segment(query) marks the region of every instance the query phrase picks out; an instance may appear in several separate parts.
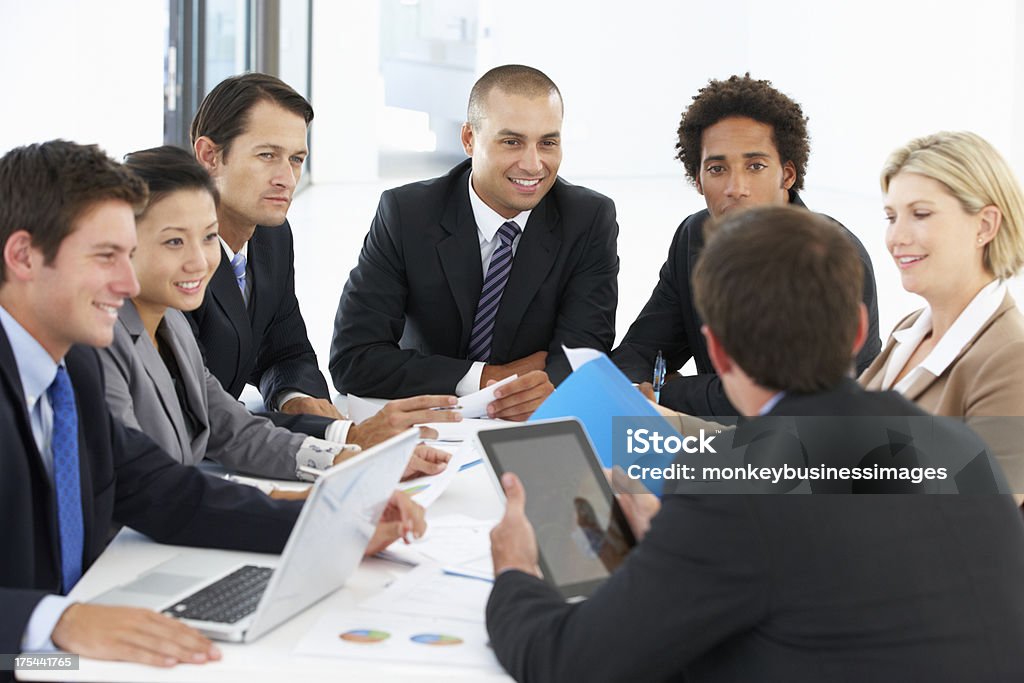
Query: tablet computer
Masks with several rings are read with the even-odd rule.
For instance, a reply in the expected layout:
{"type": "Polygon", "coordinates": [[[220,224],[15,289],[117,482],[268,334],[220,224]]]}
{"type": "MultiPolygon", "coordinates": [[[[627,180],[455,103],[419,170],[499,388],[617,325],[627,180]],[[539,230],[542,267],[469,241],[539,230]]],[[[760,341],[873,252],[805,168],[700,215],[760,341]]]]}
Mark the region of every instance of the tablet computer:
{"type": "Polygon", "coordinates": [[[590,440],[580,422],[570,418],[529,423],[519,426],[478,432],[477,441],[491,466],[494,482],[501,492],[500,477],[506,472],[513,472],[522,480],[526,493],[525,512],[535,531],[539,552],[539,564],[546,580],[569,601],[586,598],[622,563],[635,542],[632,532],[610,488],[590,440]]]}

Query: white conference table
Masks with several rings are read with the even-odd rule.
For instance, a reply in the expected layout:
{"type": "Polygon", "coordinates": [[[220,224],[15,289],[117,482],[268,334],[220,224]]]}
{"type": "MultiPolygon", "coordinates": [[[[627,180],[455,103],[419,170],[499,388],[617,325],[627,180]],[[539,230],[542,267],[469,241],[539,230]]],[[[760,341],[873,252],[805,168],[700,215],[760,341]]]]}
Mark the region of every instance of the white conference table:
{"type": "MultiPolygon", "coordinates": [[[[17,671],[17,679],[29,681],[235,681],[241,682],[294,680],[331,682],[372,680],[376,683],[417,681],[510,681],[509,677],[476,667],[420,665],[293,655],[294,647],[323,614],[331,610],[350,608],[377,592],[393,579],[409,571],[409,567],[372,557],[364,561],[343,588],[254,642],[247,644],[218,643],[223,655],[222,660],[202,665],[180,664],[168,669],[81,658],[79,670],[17,671]]],[[[214,551],[157,544],[134,530],[124,529],[75,587],[70,596],[86,601],[181,553],[193,553],[197,556],[214,551]]],[[[481,464],[458,473],[442,496],[428,509],[427,518],[460,513],[483,520],[500,518],[504,507],[488,477],[487,464],[481,464]]],[[[238,552],[239,560],[266,562],[266,555],[238,552]]]]}

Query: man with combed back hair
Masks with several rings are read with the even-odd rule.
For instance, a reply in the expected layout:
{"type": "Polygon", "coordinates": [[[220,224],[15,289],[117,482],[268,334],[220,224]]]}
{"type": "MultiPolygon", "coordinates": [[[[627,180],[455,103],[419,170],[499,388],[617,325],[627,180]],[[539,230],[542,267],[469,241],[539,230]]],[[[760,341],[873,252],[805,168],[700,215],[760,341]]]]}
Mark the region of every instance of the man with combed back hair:
{"type": "MultiPolygon", "coordinates": [[[[1024,566],[1024,524],[1010,496],[997,493],[999,469],[989,457],[990,486],[970,494],[862,495],[730,495],[732,483],[693,482],[693,493],[665,495],[660,505],[648,493],[619,496],[638,543],[621,566],[585,602],[569,604],[537,574],[537,546],[524,507],[529,493],[513,473],[502,479],[508,502],[505,516],[491,534],[495,582],[485,613],[491,645],[503,666],[519,681],[785,681],[789,683],[831,681],[1007,681],[1024,679],[1024,595],[1019,586],[1024,566]]],[[[742,415],[834,421],[847,414],[868,425],[887,415],[903,422],[932,419],[895,392],[866,393],[847,375],[847,367],[867,336],[867,313],[861,301],[863,269],[855,246],[834,222],[800,208],[764,207],[727,217],[709,241],[693,274],[695,302],[705,324],[708,354],[729,399],[742,415]]],[[[863,461],[854,434],[831,431],[831,442],[815,444],[832,463],[854,465],[863,461]]],[[[964,425],[934,420],[937,443],[960,444],[969,455],[982,444],[964,425]]]]}

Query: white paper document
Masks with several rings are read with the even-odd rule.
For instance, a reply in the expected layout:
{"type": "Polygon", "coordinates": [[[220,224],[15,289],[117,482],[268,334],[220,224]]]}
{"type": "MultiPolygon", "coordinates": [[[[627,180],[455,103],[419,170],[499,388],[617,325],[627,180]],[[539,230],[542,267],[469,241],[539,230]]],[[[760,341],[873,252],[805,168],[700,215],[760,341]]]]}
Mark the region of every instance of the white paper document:
{"type": "Polygon", "coordinates": [[[356,424],[360,424],[367,419],[375,415],[388,403],[388,399],[374,398],[365,398],[349,394],[347,400],[348,418],[356,424]]]}
{"type": "Polygon", "coordinates": [[[593,360],[605,355],[603,352],[594,349],[582,347],[580,348],[569,348],[562,344],[562,348],[573,371],[593,360]]]}
{"type": "MultiPolygon", "coordinates": [[[[408,494],[418,503],[425,508],[429,507],[444,491],[463,466],[479,458],[473,444],[467,443],[458,447],[454,452],[445,470],[439,474],[420,477],[408,480],[399,484],[398,488],[408,494]]],[[[442,449],[451,448],[450,444],[434,442],[426,442],[431,445],[442,449]]]]}
{"type": "MultiPolygon", "coordinates": [[[[494,391],[498,388],[516,379],[519,376],[514,374],[490,386],[459,398],[459,411],[464,419],[487,418],[487,406],[495,400],[494,391]]],[[[388,403],[387,399],[368,397],[361,397],[350,394],[347,398],[347,404],[348,416],[354,423],[358,424],[375,415],[388,403]]],[[[426,425],[442,431],[451,428],[453,432],[458,430],[458,426],[463,423],[426,423],[426,425]]],[[[460,438],[470,438],[478,429],[474,427],[467,431],[469,437],[460,436],[460,438]]],[[[447,440],[445,436],[439,437],[447,440]]]]}
{"type": "Polygon", "coordinates": [[[298,643],[294,652],[299,655],[445,666],[468,666],[486,669],[488,673],[502,673],[501,668],[488,644],[488,638],[483,622],[462,621],[421,616],[406,616],[367,610],[334,611],[324,615],[298,643]]]}
{"type": "Polygon", "coordinates": [[[376,555],[380,558],[413,566],[435,564],[442,565],[444,570],[457,574],[487,581],[493,581],[493,571],[490,549],[490,532],[497,522],[493,520],[480,520],[461,514],[452,514],[441,517],[429,517],[426,535],[410,544],[395,543],[376,555]]]}
{"type": "Polygon", "coordinates": [[[494,391],[500,387],[516,379],[518,375],[514,374],[478,391],[459,398],[459,402],[463,418],[478,418],[487,416],[487,406],[495,400],[494,391]]]}
{"type": "Polygon", "coordinates": [[[493,584],[482,580],[451,575],[443,571],[437,564],[420,565],[397,579],[381,592],[361,602],[359,608],[409,616],[418,616],[483,623],[485,618],[485,606],[493,584]]]}

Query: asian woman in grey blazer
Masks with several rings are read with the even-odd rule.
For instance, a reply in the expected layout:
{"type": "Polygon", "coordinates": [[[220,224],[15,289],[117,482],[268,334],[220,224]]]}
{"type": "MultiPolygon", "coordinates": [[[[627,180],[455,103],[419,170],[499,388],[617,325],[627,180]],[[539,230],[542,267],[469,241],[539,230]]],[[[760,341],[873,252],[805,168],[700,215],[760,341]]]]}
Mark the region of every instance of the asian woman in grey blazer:
{"type": "MultiPolygon", "coordinates": [[[[216,206],[216,188],[206,171],[183,149],[163,147],[130,154],[125,164],[148,182],[150,193],[148,204],[137,218],[139,244],[133,257],[140,290],[119,309],[113,344],[102,352],[106,379],[106,396],[111,412],[129,427],[145,432],[177,460],[185,464],[197,464],[206,456],[233,470],[278,479],[305,478],[299,466],[325,469],[359,450],[279,428],[265,418],[255,416],[223,389],[218,380],[208,371],[190,325],[181,311],[194,309],[202,302],[206,286],[220,259],[216,206]]],[[[407,475],[442,471],[449,457],[446,452],[420,445],[407,468],[407,475]]]]}

